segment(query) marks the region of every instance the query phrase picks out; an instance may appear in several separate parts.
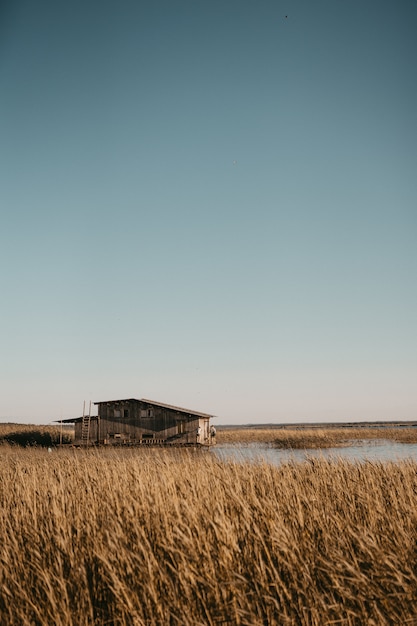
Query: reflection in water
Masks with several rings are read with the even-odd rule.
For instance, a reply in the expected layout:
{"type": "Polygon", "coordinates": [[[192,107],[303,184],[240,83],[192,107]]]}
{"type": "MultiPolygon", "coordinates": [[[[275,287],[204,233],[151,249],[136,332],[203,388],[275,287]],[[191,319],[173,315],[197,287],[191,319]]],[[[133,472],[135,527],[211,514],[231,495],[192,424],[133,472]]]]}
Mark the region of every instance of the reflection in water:
{"type": "Polygon", "coordinates": [[[303,461],[309,458],[316,457],[335,460],[342,459],[355,462],[372,461],[396,461],[408,459],[417,461],[417,444],[404,444],[389,440],[366,440],[356,442],[352,446],[341,448],[331,448],[296,450],[279,449],[266,445],[259,444],[239,445],[226,445],[219,444],[211,449],[211,453],[223,460],[246,461],[263,461],[275,464],[290,461],[303,461]]]}

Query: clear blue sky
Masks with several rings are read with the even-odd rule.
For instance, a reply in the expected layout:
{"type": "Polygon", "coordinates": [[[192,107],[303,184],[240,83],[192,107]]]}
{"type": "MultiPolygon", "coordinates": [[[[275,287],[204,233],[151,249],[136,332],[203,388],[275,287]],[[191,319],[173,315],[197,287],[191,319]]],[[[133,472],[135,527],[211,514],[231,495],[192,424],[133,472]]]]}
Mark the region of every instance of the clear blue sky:
{"type": "Polygon", "coordinates": [[[0,4],[0,183],[1,231],[0,421],[44,422],[81,415],[83,402],[142,396],[218,415],[218,423],[417,419],[417,6],[414,0],[183,0],[173,1],[101,0],[12,0],[0,4]]]}

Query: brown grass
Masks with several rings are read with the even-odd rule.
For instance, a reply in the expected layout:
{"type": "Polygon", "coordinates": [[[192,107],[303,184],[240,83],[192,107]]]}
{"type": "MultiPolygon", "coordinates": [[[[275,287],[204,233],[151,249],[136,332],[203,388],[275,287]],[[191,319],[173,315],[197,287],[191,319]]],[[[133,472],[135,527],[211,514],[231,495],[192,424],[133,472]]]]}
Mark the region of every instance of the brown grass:
{"type": "Polygon", "coordinates": [[[160,625],[323,626],[332,624],[362,626],[374,626],[416,624],[417,617],[417,464],[412,462],[354,464],[316,460],[272,466],[264,464],[217,461],[210,453],[146,450],[55,451],[18,449],[0,446],[0,559],[0,624],[11,625],[160,625]]]}
{"type": "Polygon", "coordinates": [[[40,425],[26,424],[4,423],[0,423],[0,443],[7,440],[14,441],[22,445],[26,442],[29,446],[37,443],[47,445],[48,442],[53,445],[59,443],[61,434],[62,433],[63,441],[67,443],[74,438],[74,426],[63,425],[62,431],[60,425],[40,425]]]}
{"type": "Polygon", "coordinates": [[[347,446],[353,444],[359,440],[378,439],[392,440],[403,443],[417,443],[417,428],[408,427],[400,428],[342,428],[332,427],[334,428],[305,428],[261,429],[255,428],[217,429],[217,443],[238,444],[260,443],[272,445],[279,448],[295,449],[300,448],[323,448],[347,446]]]}
{"type": "Polygon", "coordinates": [[[17,432],[26,432],[39,431],[44,432],[51,433],[55,435],[59,435],[60,426],[50,425],[19,424],[13,423],[0,423],[0,437],[3,437],[9,434],[17,432]]]}

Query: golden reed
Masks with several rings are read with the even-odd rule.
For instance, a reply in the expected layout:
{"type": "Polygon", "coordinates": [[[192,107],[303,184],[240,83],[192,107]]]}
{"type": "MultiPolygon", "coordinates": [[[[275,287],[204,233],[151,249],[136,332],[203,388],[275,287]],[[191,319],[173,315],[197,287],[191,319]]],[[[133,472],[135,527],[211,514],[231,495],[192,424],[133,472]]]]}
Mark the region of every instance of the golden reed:
{"type": "Polygon", "coordinates": [[[354,463],[317,460],[273,466],[263,463],[221,462],[208,453],[155,450],[32,450],[0,446],[0,623],[6,626],[169,625],[314,626],[337,625],[373,626],[417,624],[417,464],[413,462],[387,463],[354,463]]]}

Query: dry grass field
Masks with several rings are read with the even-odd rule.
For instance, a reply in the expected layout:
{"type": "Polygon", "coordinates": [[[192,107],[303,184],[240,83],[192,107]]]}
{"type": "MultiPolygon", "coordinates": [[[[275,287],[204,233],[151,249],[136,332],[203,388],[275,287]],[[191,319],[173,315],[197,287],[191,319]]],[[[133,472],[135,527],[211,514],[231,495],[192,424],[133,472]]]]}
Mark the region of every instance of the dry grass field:
{"type": "Polygon", "coordinates": [[[217,443],[236,444],[261,443],[271,445],[278,448],[296,449],[305,448],[326,448],[346,446],[353,444],[359,440],[378,439],[392,440],[403,443],[417,443],[417,428],[410,427],[374,428],[359,427],[308,428],[244,428],[236,428],[218,429],[217,443]]]}
{"type": "Polygon", "coordinates": [[[417,464],[412,462],[354,464],[316,460],[272,466],[264,464],[217,461],[209,452],[149,450],[64,450],[26,449],[0,445],[0,624],[14,626],[37,625],[228,626],[321,626],[332,625],[373,626],[417,624],[417,464]]]}
{"type": "Polygon", "coordinates": [[[70,443],[74,435],[74,428],[66,425],[62,428],[58,425],[36,425],[26,424],[2,423],[0,426],[0,444],[4,442],[25,446],[41,445],[43,446],[58,445],[61,439],[63,443],[70,443]]]}

